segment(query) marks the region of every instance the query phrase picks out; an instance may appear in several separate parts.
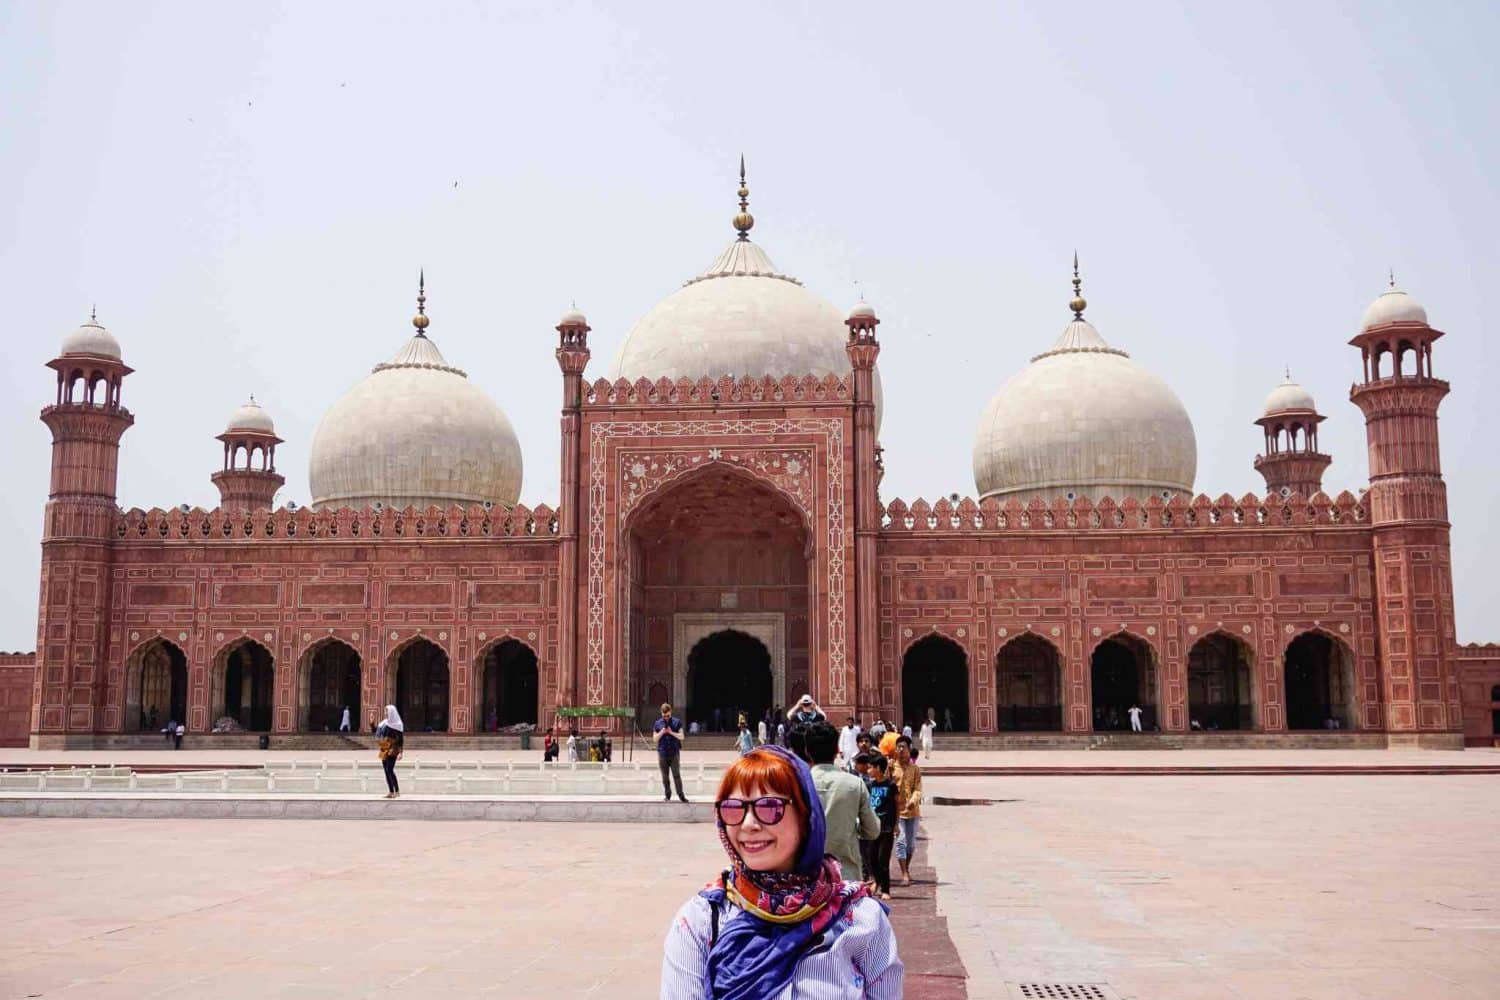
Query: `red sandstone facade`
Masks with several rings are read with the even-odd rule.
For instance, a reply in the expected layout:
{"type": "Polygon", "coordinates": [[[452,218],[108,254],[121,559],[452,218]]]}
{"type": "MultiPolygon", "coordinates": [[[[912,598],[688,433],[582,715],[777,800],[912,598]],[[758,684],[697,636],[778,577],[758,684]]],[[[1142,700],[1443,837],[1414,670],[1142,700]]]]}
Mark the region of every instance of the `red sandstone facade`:
{"type": "Polygon", "coordinates": [[[0,656],[0,738],[21,737],[11,694],[24,674],[32,746],[84,746],[183,716],[192,734],[241,709],[274,735],[333,727],[332,708],[353,703],[357,730],[391,700],[412,706],[435,729],[469,735],[530,718],[548,726],[557,707],[652,706],[664,700],[691,704],[691,651],[727,629],[764,646],[777,706],[809,691],[831,713],[917,720],[929,707],[971,733],[1119,729],[1131,701],[1164,736],[1234,728],[1272,746],[1297,729],[1336,730],[1363,744],[1454,747],[1492,739],[1500,700],[1500,650],[1455,645],[1446,503],[1438,462],[1436,411],[1448,385],[1431,375],[1431,345],[1441,334],[1424,324],[1395,323],[1361,332],[1364,375],[1350,392],[1369,426],[1371,485],[1366,495],[1306,493],[1328,463],[1309,436],[1302,451],[1262,456],[1270,497],[1035,502],[880,500],[873,383],[878,321],[867,310],[850,319],[848,377],[588,383],[588,328],[579,318],[560,327],[562,479],[558,509],[460,507],[395,510],[270,510],[274,462],[254,471],[235,464],[242,442],[227,438],[221,509],[121,511],[114,505],[118,440],[134,420],[120,402],[125,365],[105,357],[59,357],[57,401],[41,415],[54,434],[52,492],[46,508],[36,669],[20,654],[0,656]],[[1416,372],[1381,376],[1381,358],[1412,353],[1416,372]]]}

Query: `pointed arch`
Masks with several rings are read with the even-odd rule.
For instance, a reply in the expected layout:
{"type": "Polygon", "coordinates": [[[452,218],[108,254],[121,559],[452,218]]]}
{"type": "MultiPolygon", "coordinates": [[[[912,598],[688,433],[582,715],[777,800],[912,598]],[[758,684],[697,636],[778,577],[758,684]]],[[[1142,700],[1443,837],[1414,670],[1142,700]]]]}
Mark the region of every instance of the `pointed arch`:
{"type": "Polygon", "coordinates": [[[1052,641],[1032,631],[1025,631],[1007,639],[996,654],[996,698],[997,728],[1003,731],[1060,731],[1063,726],[1063,686],[1062,653],[1052,641]]]}
{"type": "Polygon", "coordinates": [[[137,732],[156,731],[170,721],[186,724],[187,714],[188,686],[186,653],[176,644],[160,635],[141,642],[126,658],[126,704],[124,727],[126,731],[137,732]]]}
{"type": "Polygon", "coordinates": [[[476,655],[473,668],[473,715],[475,732],[491,732],[520,723],[537,724],[539,719],[540,685],[539,660],[534,646],[512,635],[502,635],[490,639],[476,655]]]}
{"type": "Polygon", "coordinates": [[[1157,650],[1149,640],[1128,629],[1122,629],[1097,640],[1090,652],[1090,690],[1093,730],[1098,731],[1128,731],[1133,729],[1130,708],[1140,708],[1140,727],[1145,733],[1159,729],[1159,678],[1157,650]]]}
{"type": "Polygon", "coordinates": [[[940,730],[965,732],[969,731],[969,662],[967,650],[954,638],[935,630],[912,640],[903,653],[901,672],[902,695],[901,718],[894,720],[899,724],[910,723],[915,728],[934,709],[940,730]]]}
{"type": "Polygon", "coordinates": [[[1357,686],[1353,650],[1341,639],[1320,627],[1300,631],[1289,640],[1281,655],[1287,730],[1359,729],[1357,686]]]}
{"type": "Polygon", "coordinates": [[[275,680],[274,656],[267,647],[248,636],[242,636],[229,642],[217,652],[211,662],[210,680],[209,725],[214,729],[224,717],[233,718],[242,730],[253,732],[269,732],[272,726],[275,680]]]}
{"type": "Polygon", "coordinates": [[[354,647],[340,638],[330,636],[319,639],[304,649],[298,661],[298,726],[304,732],[331,732],[339,729],[344,709],[350,710],[351,726],[356,732],[360,729],[363,673],[362,657],[354,647]]]}
{"type": "Polygon", "coordinates": [[[387,694],[401,715],[408,733],[428,731],[447,732],[451,725],[451,674],[449,654],[445,648],[428,636],[417,635],[400,644],[388,655],[386,664],[387,694]]]}
{"type": "Polygon", "coordinates": [[[1244,640],[1223,629],[1214,629],[1198,639],[1189,650],[1187,667],[1189,727],[1209,731],[1261,729],[1259,701],[1256,694],[1254,650],[1244,640]]]}

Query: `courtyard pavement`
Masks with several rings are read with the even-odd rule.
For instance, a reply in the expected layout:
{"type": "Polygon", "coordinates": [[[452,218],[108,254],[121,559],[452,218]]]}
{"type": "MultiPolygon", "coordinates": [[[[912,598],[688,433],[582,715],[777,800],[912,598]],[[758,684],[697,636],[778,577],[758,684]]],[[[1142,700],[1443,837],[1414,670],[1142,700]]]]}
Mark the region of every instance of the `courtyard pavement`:
{"type": "MultiPolygon", "coordinates": [[[[1493,998],[1500,968],[1500,776],[1426,776],[933,777],[927,795],[1012,801],[927,809],[928,858],[937,871],[936,912],[946,919],[973,998],[1010,997],[1008,983],[1100,983],[1115,997],[1154,1000],[1185,998],[1423,998],[1493,998]]],[[[181,820],[0,820],[0,997],[298,997],[488,995],[499,997],[656,997],[661,936],[673,911],[721,866],[722,855],[707,825],[181,820]]],[[[934,905],[929,887],[897,894],[893,917],[906,941],[934,905]]]]}

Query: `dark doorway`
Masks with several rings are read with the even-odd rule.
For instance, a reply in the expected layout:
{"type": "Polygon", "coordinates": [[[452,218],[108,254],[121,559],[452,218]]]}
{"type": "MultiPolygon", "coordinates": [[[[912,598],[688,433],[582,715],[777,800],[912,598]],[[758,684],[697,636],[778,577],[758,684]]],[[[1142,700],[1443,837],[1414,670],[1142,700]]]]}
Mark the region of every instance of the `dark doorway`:
{"type": "Polygon", "coordinates": [[[425,731],[446,732],[449,724],[449,665],[447,653],[429,640],[418,639],[403,649],[398,658],[396,673],[396,706],[408,733],[425,731]]]}
{"type": "Polygon", "coordinates": [[[1345,649],[1329,637],[1315,633],[1306,633],[1295,638],[1287,647],[1285,655],[1285,684],[1287,711],[1287,729],[1292,730],[1331,730],[1352,728],[1354,720],[1352,662],[1345,649]]]}
{"type": "Polygon", "coordinates": [[[1213,633],[1198,640],[1189,652],[1188,667],[1188,701],[1190,729],[1208,731],[1254,729],[1253,706],[1254,691],[1248,651],[1242,642],[1222,633],[1213,633]]]}
{"type": "Polygon", "coordinates": [[[1060,731],[1062,727],[1062,694],[1060,660],[1057,649],[1048,641],[1031,633],[1025,633],[1008,641],[998,654],[996,688],[997,728],[1003,731],[1060,731]]]}
{"type": "Polygon", "coordinates": [[[521,641],[506,640],[491,648],[484,657],[479,710],[475,725],[483,732],[490,732],[521,723],[537,724],[538,716],[538,665],[535,653],[521,641]]]}
{"type": "Polygon", "coordinates": [[[170,721],[187,724],[187,682],[186,657],[182,650],[168,640],[158,639],[137,652],[129,683],[138,697],[127,700],[126,726],[135,731],[158,731],[170,721]]]}
{"type": "Polygon", "coordinates": [[[361,730],[361,658],[353,648],[338,640],[328,640],[316,647],[310,654],[304,673],[305,688],[302,703],[303,724],[306,731],[322,732],[337,731],[341,724],[343,709],[348,707],[351,717],[351,730],[361,730]]]}
{"type": "Polygon", "coordinates": [[[744,714],[754,724],[772,704],[773,684],[770,654],[763,643],[748,634],[732,629],[711,634],[695,644],[688,656],[688,693],[687,720],[696,722],[712,731],[735,730],[738,714],[744,714]]]}
{"type": "Polygon", "coordinates": [[[906,652],[902,666],[902,717],[894,721],[899,725],[910,724],[915,732],[932,708],[940,731],[965,732],[969,731],[967,662],[964,650],[953,641],[941,635],[930,635],[915,642],[906,652]]]}
{"type": "Polygon", "coordinates": [[[1141,709],[1140,720],[1142,730],[1149,732],[1159,728],[1154,695],[1155,673],[1152,651],[1148,645],[1132,636],[1123,634],[1103,641],[1095,649],[1091,658],[1093,725],[1094,731],[1128,731],[1132,729],[1130,710],[1134,706],[1141,709]]]}
{"type": "Polygon", "coordinates": [[[1500,685],[1495,685],[1491,691],[1492,725],[1492,736],[1500,736],[1500,685]]]}
{"type": "Polygon", "coordinates": [[[243,730],[268,733],[272,727],[272,713],[274,693],[274,669],[271,653],[260,643],[251,640],[242,643],[227,653],[223,666],[222,685],[214,704],[215,716],[211,723],[216,725],[221,717],[233,718],[243,730]]]}

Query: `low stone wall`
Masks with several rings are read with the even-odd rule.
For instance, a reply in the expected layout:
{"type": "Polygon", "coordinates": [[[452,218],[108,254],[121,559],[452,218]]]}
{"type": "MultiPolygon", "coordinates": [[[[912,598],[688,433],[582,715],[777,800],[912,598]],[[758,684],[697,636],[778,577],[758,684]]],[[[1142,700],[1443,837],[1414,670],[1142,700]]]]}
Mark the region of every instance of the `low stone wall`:
{"type": "Polygon", "coordinates": [[[0,817],[61,818],[416,820],[463,820],[620,823],[712,823],[713,807],[709,802],[669,803],[654,799],[478,799],[405,797],[391,801],[380,797],[354,796],[330,798],[210,797],[199,795],[112,796],[56,794],[0,795],[0,817]]]}

